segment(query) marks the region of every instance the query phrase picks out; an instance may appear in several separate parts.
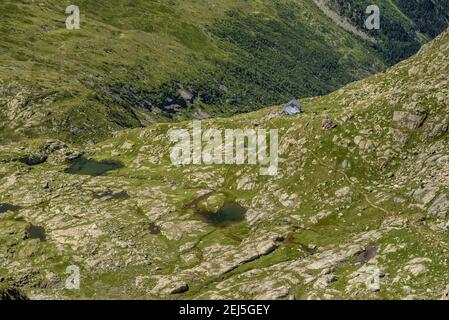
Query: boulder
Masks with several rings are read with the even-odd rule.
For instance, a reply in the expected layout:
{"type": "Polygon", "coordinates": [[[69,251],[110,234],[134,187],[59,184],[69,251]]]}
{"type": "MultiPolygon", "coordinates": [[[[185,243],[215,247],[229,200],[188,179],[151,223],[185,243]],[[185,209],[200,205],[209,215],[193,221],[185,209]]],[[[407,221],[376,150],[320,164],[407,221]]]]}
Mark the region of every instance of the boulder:
{"type": "Polygon", "coordinates": [[[401,127],[404,127],[410,130],[414,130],[422,126],[427,117],[426,113],[422,111],[418,111],[414,114],[409,112],[399,111],[395,111],[393,115],[393,121],[397,122],[401,127]]]}
{"type": "Polygon", "coordinates": [[[330,130],[336,128],[337,126],[337,124],[333,122],[331,118],[327,115],[325,115],[322,122],[322,129],[326,130],[330,130]]]}
{"type": "Polygon", "coordinates": [[[0,300],[14,301],[18,301],[29,300],[29,298],[20,290],[16,288],[12,287],[8,288],[0,289],[0,300]]]}
{"type": "Polygon", "coordinates": [[[443,194],[434,200],[432,204],[428,210],[429,215],[435,216],[439,218],[445,218],[449,211],[449,201],[446,194],[443,194]]]}
{"type": "Polygon", "coordinates": [[[19,160],[20,162],[31,166],[34,165],[38,165],[43,163],[49,158],[45,155],[33,154],[35,155],[28,155],[20,158],[19,160]]]}

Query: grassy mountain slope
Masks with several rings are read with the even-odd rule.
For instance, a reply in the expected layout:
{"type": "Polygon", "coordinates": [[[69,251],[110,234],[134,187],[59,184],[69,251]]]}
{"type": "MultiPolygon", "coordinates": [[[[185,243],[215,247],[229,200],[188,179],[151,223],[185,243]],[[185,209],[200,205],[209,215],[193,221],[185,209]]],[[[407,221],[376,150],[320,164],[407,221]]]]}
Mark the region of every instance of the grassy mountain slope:
{"type": "Polygon", "coordinates": [[[190,122],[156,124],[148,128],[120,131],[106,141],[86,149],[77,149],[60,143],[37,140],[3,145],[0,169],[0,204],[11,209],[0,214],[0,278],[5,286],[18,286],[32,298],[204,298],[277,299],[338,298],[373,299],[412,298],[425,299],[447,297],[449,181],[449,127],[449,32],[446,31],[411,58],[382,73],[349,85],[329,95],[303,100],[305,114],[290,117],[279,114],[280,106],[225,119],[212,119],[201,122],[204,128],[275,128],[279,130],[281,160],[278,175],[274,177],[260,176],[258,166],[172,165],[169,158],[171,146],[166,133],[171,129],[191,126],[190,122]],[[223,228],[212,226],[193,211],[193,205],[214,208],[225,201],[237,202],[248,209],[245,221],[223,228]],[[117,165],[116,169],[99,176],[70,174],[66,160],[79,156],[80,152],[104,166],[114,160],[117,165]],[[65,268],[74,264],[81,268],[81,290],[64,290],[65,268]],[[365,286],[375,267],[380,272],[380,291],[370,290],[365,286]],[[46,241],[40,241],[25,233],[31,224],[45,229],[46,241]],[[329,119],[336,125],[323,128],[323,119],[329,119]],[[33,167],[24,162],[42,162],[45,155],[46,161],[33,167]]]}
{"type": "MultiPolygon", "coordinates": [[[[344,84],[364,77],[415,52],[421,43],[434,34],[446,24],[444,11],[432,11],[433,16],[439,19],[437,25],[431,27],[418,20],[421,4],[404,5],[404,14],[388,14],[388,30],[372,36],[382,41],[375,45],[337,26],[318,7],[313,1],[299,0],[255,1],[189,1],[125,0],[75,1],[81,11],[81,31],[65,30],[65,9],[68,4],[66,0],[4,0],[0,5],[2,20],[0,27],[0,59],[1,63],[0,84],[0,134],[4,140],[18,140],[24,137],[47,136],[84,144],[102,139],[117,129],[145,126],[156,121],[176,120],[211,115],[228,115],[257,109],[263,106],[280,103],[292,98],[321,95],[334,90],[344,84]]],[[[362,11],[353,25],[363,31],[360,22],[362,11]]]]}

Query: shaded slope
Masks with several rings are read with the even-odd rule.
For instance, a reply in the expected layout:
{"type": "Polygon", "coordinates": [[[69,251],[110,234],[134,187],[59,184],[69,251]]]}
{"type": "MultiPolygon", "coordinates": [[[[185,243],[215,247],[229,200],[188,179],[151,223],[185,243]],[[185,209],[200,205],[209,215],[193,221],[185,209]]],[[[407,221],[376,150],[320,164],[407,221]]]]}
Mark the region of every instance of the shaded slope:
{"type": "Polygon", "coordinates": [[[448,119],[449,107],[449,33],[445,32],[413,57],[380,74],[349,85],[329,95],[303,100],[305,114],[293,117],[279,115],[280,106],[226,119],[213,119],[201,122],[204,128],[275,128],[279,130],[281,159],[278,176],[263,177],[256,166],[172,165],[167,131],[175,127],[190,128],[191,122],[157,124],[148,128],[118,132],[114,137],[87,150],[84,157],[120,161],[124,167],[101,176],[70,175],[64,172],[67,166],[64,158],[76,156],[78,150],[56,143],[32,141],[27,144],[11,144],[2,147],[0,202],[20,207],[19,211],[3,213],[0,219],[0,274],[8,284],[21,286],[31,298],[53,297],[72,298],[206,298],[219,299],[348,298],[379,299],[405,298],[434,299],[446,295],[449,241],[447,232],[449,203],[448,119]],[[188,207],[191,202],[211,192],[217,196],[207,206],[219,204],[223,195],[247,209],[246,220],[226,228],[218,228],[205,222],[188,207]],[[80,291],[64,291],[62,279],[66,265],[80,265],[84,281],[80,291]],[[31,168],[12,160],[26,153],[40,153],[48,153],[48,162],[31,168]],[[42,242],[22,237],[28,223],[45,228],[47,241],[42,242]],[[380,290],[372,290],[365,285],[374,270],[379,270],[380,290]],[[118,199],[99,199],[97,194],[123,194],[124,190],[128,196],[118,199]],[[325,113],[338,127],[322,129],[325,113]]]}

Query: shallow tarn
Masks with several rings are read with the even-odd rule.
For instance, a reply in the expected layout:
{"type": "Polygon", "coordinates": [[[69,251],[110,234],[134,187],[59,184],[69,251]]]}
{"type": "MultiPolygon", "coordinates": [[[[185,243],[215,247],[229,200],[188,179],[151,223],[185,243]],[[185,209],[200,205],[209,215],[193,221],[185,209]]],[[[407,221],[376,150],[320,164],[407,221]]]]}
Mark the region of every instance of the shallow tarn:
{"type": "Polygon", "coordinates": [[[42,227],[31,224],[30,224],[26,230],[27,237],[30,239],[39,239],[40,241],[44,241],[46,240],[46,236],[45,229],[42,227]]]}
{"type": "Polygon", "coordinates": [[[98,161],[93,159],[79,158],[74,160],[70,163],[70,167],[64,170],[64,172],[70,174],[85,175],[96,176],[100,176],[109,171],[116,170],[124,167],[123,163],[118,161],[108,160],[98,161]]]}
{"type": "Polygon", "coordinates": [[[231,224],[240,222],[245,220],[245,214],[247,209],[234,202],[230,202],[232,203],[227,203],[223,205],[217,213],[208,212],[200,214],[212,225],[220,227],[224,227],[231,224]]]}
{"type": "Polygon", "coordinates": [[[9,211],[16,212],[20,210],[21,208],[20,206],[16,206],[8,203],[0,203],[0,213],[5,213],[9,211]]]}
{"type": "Polygon", "coordinates": [[[158,235],[161,234],[161,228],[157,225],[154,223],[150,223],[149,228],[149,230],[150,234],[154,235],[158,235]]]}
{"type": "Polygon", "coordinates": [[[225,227],[237,223],[241,222],[245,220],[245,214],[247,209],[238,204],[234,202],[224,204],[217,212],[210,212],[198,209],[194,211],[200,216],[208,223],[214,226],[219,227],[225,227]]]}
{"type": "Polygon", "coordinates": [[[216,193],[212,192],[199,197],[190,203],[186,208],[191,209],[199,216],[208,223],[216,227],[225,227],[244,221],[246,217],[245,216],[247,209],[242,206],[234,201],[228,201],[223,204],[216,212],[211,211],[201,208],[199,204],[215,194],[216,193]]]}

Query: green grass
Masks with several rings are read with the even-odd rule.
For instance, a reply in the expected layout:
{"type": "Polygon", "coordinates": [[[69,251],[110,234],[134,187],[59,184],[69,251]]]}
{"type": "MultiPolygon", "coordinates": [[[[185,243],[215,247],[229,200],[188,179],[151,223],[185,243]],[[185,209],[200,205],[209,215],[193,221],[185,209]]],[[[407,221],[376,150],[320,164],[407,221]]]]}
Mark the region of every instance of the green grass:
{"type": "MultiPolygon", "coordinates": [[[[325,94],[347,83],[363,77],[415,52],[421,42],[414,37],[415,28],[402,33],[411,23],[410,19],[417,19],[420,33],[432,36],[445,25],[445,12],[440,8],[430,14],[438,19],[438,27],[432,27],[420,20],[418,4],[410,5],[401,4],[409,19],[403,14],[397,15],[398,9],[386,3],[386,31],[379,36],[383,43],[376,48],[335,25],[310,1],[287,0],[267,1],[168,1],[76,1],[81,11],[81,30],[73,31],[65,29],[65,0],[44,0],[36,2],[4,0],[0,5],[3,19],[0,28],[0,60],[2,64],[0,95],[8,101],[21,92],[26,102],[23,106],[31,111],[23,114],[10,110],[0,113],[0,133],[5,140],[18,140],[24,137],[55,137],[75,143],[88,144],[102,139],[117,129],[146,126],[149,117],[154,121],[176,121],[190,118],[198,110],[203,110],[214,116],[227,116],[285,102],[293,97],[305,97],[325,94]],[[194,102],[185,103],[178,91],[181,86],[194,95],[194,102]],[[181,110],[174,113],[169,109],[171,104],[180,104],[181,110]],[[396,24],[402,28],[396,33],[396,24]]],[[[356,9],[363,12],[364,1],[357,1],[356,9]]]]}

